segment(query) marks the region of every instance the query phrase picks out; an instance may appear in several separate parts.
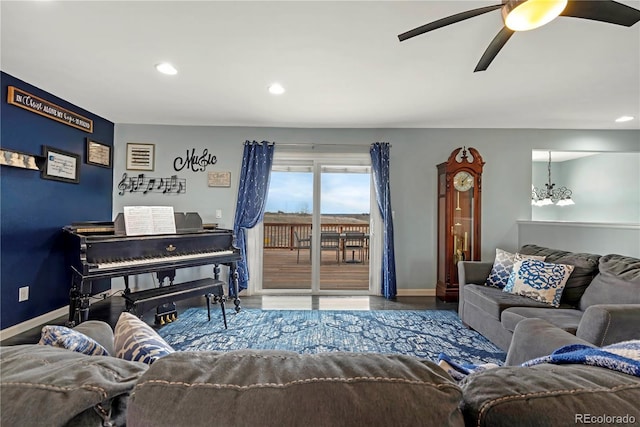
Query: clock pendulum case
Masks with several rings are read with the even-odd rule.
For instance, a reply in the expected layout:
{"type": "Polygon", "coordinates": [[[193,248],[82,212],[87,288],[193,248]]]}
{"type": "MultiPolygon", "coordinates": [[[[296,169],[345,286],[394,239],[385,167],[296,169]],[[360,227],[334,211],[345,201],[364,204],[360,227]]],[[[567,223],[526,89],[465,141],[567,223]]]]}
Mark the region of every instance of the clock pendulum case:
{"type": "Polygon", "coordinates": [[[462,147],[453,151],[446,162],[437,165],[438,175],[437,262],[437,273],[436,296],[444,301],[451,302],[458,300],[459,290],[457,265],[459,261],[468,260],[480,261],[481,211],[481,178],[484,162],[476,149],[462,147]]]}

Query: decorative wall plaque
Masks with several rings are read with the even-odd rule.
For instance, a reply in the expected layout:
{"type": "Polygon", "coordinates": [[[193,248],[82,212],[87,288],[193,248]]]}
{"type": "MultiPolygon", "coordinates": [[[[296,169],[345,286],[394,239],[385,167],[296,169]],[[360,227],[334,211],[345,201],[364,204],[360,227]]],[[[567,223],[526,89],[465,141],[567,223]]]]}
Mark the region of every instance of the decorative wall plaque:
{"type": "Polygon", "coordinates": [[[112,151],[110,146],[92,140],[87,137],[86,158],[86,163],[94,165],[109,168],[111,168],[112,164],[112,151]]]}
{"type": "Polygon", "coordinates": [[[208,187],[230,187],[231,176],[231,172],[228,171],[224,172],[214,172],[210,171],[208,174],[208,187]]]}
{"type": "Polygon", "coordinates": [[[69,152],[46,146],[43,146],[43,155],[45,158],[45,164],[41,174],[42,178],[61,181],[71,183],[79,183],[80,161],[80,155],[69,152]]]}
{"type": "Polygon", "coordinates": [[[127,143],[127,148],[126,169],[131,170],[137,170],[154,171],[154,144],[134,143],[127,143]]]}
{"type": "Polygon", "coordinates": [[[93,121],[85,117],[45,100],[13,86],[8,86],[8,95],[7,102],[11,104],[48,118],[82,130],[86,132],[93,133],[93,121]]]}

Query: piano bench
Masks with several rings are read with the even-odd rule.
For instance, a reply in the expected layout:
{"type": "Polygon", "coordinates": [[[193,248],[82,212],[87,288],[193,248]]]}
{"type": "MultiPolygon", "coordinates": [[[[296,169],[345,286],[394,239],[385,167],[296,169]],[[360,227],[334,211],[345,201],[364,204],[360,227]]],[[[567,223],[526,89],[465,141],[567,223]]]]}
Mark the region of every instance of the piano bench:
{"type": "Polygon", "coordinates": [[[227,325],[225,309],[225,304],[226,299],[224,295],[223,282],[212,278],[205,278],[192,281],[181,283],[125,294],[124,297],[126,301],[126,310],[138,316],[153,308],[173,301],[186,299],[201,295],[205,296],[207,303],[208,319],[211,320],[210,309],[210,304],[211,294],[214,298],[214,302],[220,302],[225,328],[227,330],[227,325]]]}

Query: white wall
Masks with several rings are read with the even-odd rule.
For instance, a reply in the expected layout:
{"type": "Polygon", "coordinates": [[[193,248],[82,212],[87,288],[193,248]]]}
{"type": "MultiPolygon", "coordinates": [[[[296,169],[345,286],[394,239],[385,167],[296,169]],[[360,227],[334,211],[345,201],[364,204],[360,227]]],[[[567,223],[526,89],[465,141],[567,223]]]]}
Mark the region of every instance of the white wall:
{"type": "Polygon", "coordinates": [[[640,258],[640,224],[618,224],[594,223],[538,221],[520,221],[518,225],[519,231],[519,246],[529,243],[535,243],[542,246],[577,252],[592,253],[602,255],[615,253],[640,258]]]}
{"type": "Polygon", "coordinates": [[[547,149],[573,151],[617,151],[640,152],[640,131],[588,131],[484,129],[314,129],[292,128],[202,127],[120,124],[115,127],[114,171],[114,187],[125,171],[126,142],[143,142],[156,144],[156,169],[146,175],[161,177],[176,174],[171,163],[176,156],[184,156],[187,149],[195,148],[198,153],[205,147],[218,158],[218,164],[208,170],[232,171],[232,185],[229,189],[207,188],[205,172],[176,173],[179,177],[187,179],[188,193],[177,196],[147,195],[136,193],[119,196],[114,188],[114,215],[127,205],[173,204],[176,211],[198,211],[206,222],[219,222],[222,227],[232,227],[243,141],[248,140],[268,140],[277,143],[362,144],[366,146],[378,141],[391,142],[391,177],[392,205],[395,212],[396,265],[399,294],[407,294],[414,290],[434,289],[436,281],[436,164],[446,161],[452,150],[463,145],[477,148],[485,162],[482,184],[482,260],[493,260],[496,247],[514,251],[518,246],[518,220],[531,220],[530,192],[532,171],[531,149],[547,149]],[[214,218],[216,209],[223,209],[223,218],[219,221],[214,218]]]}
{"type": "MultiPolygon", "coordinates": [[[[558,188],[564,185],[572,191],[572,198],[576,204],[564,207],[555,205],[543,206],[532,206],[532,220],[614,223],[640,223],[640,153],[598,153],[593,155],[572,160],[552,163],[552,180],[558,188]]],[[[547,162],[533,162],[533,184],[542,189],[548,180],[547,162]]]]}

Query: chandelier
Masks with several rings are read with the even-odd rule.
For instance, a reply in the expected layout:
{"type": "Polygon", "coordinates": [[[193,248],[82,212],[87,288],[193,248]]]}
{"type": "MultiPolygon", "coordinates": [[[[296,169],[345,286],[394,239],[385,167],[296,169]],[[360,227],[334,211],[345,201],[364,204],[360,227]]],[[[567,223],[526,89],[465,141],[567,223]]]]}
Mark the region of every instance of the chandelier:
{"type": "Polygon", "coordinates": [[[555,188],[555,183],[552,183],[551,178],[551,153],[549,150],[548,171],[548,183],[545,184],[545,188],[538,189],[532,185],[531,204],[535,206],[545,206],[555,204],[558,206],[574,205],[575,204],[571,198],[572,191],[565,187],[555,188]]]}

